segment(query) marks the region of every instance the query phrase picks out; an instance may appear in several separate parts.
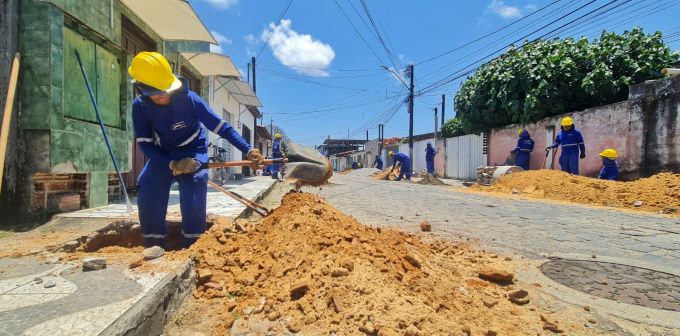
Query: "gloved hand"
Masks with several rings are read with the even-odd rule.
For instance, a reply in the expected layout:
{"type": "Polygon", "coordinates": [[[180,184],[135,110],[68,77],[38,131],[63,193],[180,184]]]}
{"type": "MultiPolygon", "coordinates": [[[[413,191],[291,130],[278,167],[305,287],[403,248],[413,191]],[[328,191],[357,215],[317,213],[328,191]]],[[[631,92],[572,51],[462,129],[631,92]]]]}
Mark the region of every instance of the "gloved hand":
{"type": "Polygon", "coordinates": [[[265,165],[264,164],[264,160],[265,160],[264,156],[260,153],[259,149],[251,149],[247,154],[247,159],[252,161],[250,167],[254,170],[263,169],[265,165]]]}
{"type": "Polygon", "coordinates": [[[586,155],[584,152],[581,152],[580,155],[580,159],[585,159],[586,155]]]}
{"type": "Polygon", "coordinates": [[[174,160],[170,162],[169,167],[173,172],[173,175],[176,176],[183,174],[188,174],[193,173],[198,170],[200,166],[200,162],[192,158],[186,158],[179,160],[174,160]]]}

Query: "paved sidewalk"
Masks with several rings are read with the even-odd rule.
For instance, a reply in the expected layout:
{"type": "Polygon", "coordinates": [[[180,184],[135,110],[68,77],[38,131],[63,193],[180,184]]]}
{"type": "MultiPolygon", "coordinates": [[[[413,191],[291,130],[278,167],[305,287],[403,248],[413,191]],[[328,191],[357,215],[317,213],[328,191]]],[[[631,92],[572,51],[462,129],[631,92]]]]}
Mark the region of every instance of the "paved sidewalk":
{"type": "MultiPolygon", "coordinates": [[[[502,197],[466,192],[458,187],[420,185],[409,182],[380,181],[369,178],[335,175],[330,185],[317,192],[334,206],[365,224],[418,232],[420,222],[427,219],[432,225],[432,232],[437,237],[458,240],[475,239],[484,248],[521,255],[533,266],[524,273],[529,283],[541,283],[546,291],[571,304],[587,305],[617,316],[620,325],[629,320],[642,325],[667,327],[660,333],[647,330],[648,335],[680,335],[680,278],[680,218],[552,202],[521,199],[517,197],[502,197]],[[584,261],[579,263],[550,264],[541,271],[538,266],[552,258],[584,261]]],[[[608,334],[630,334],[612,326],[608,334]]]]}
{"type": "MultiPolygon", "coordinates": [[[[0,238],[0,335],[118,335],[129,331],[128,335],[159,335],[162,331],[170,310],[181,302],[193,289],[194,274],[188,260],[169,260],[165,257],[144,263],[144,267],[128,268],[129,260],[138,260],[140,247],[119,257],[115,254],[78,252],[77,258],[69,258],[70,254],[54,249],[68,241],[83,241],[94,236],[106,238],[108,234],[112,240],[120,239],[115,230],[121,227],[129,229],[134,222],[129,222],[125,205],[116,204],[59,215],[52,222],[33,231],[0,238]],[[109,257],[106,270],[82,272],[82,258],[87,255],[103,255],[109,257]]],[[[233,218],[241,216],[246,210],[245,206],[217,191],[211,190],[208,197],[208,214],[233,218]]],[[[275,181],[268,177],[255,177],[224,186],[251,200],[261,199],[273,186],[275,181]]],[[[171,198],[169,213],[180,214],[176,192],[171,198]]]]}

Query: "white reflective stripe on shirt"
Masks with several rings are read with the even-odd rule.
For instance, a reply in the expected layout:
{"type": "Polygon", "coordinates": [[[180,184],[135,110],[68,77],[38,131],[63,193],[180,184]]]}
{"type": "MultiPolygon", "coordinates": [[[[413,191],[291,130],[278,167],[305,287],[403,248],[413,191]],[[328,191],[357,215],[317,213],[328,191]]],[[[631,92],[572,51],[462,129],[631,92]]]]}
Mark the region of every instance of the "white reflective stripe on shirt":
{"type": "Polygon", "coordinates": [[[200,238],[203,233],[194,234],[190,234],[186,233],[182,230],[181,233],[184,237],[189,238],[200,238]]]}
{"type": "Polygon", "coordinates": [[[521,151],[530,151],[532,150],[526,149],[518,149],[521,151]]]}
{"type": "Polygon", "coordinates": [[[140,137],[136,138],[136,140],[137,143],[144,142],[154,142],[154,139],[152,138],[145,138],[140,137]]]}
{"type": "Polygon", "coordinates": [[[574,146],[578,146],[580,144],[563,144],[562,147],[574,146]]]}
{"type": "Polygon", "coordinates": [[[165,238],[166,236],[167,235],[159,234],[142,234],[143,238],[165,238]]]}
{"type": "Polygon", "coordinates": [[[221,120],[219,124],[217,125],[213,131],[215,133],[217,133],[223,126],[224,124],[225,126],[226,122],[225,120],[221,120]]]}
{"type": "Polygon", "coordinates": [[[186,145],[190,143],[200,134],[201,130],[200,127],[195,133],[186,140],[177,146],[177,147],[181,147],[186,145]]]}

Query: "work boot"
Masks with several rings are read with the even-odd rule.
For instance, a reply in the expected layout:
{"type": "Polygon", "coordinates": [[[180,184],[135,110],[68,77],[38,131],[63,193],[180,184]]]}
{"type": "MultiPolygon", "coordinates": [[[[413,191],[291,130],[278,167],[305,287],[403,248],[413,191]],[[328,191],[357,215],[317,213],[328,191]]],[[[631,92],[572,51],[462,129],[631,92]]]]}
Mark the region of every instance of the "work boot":
{"type": "Polygon", "coordinates": [[[165,238],[144,238],[144,246],[145,248],[149,248],[154,246],[158,246],[164,249],[165,249],[165,238]]]}
{"type": "Polygon", "coordinates": [[[186,249],[187,249],[193,245],[198,239],[199,238],[191,238],[183,237],[182,240],[182,247],[186,249]]]}

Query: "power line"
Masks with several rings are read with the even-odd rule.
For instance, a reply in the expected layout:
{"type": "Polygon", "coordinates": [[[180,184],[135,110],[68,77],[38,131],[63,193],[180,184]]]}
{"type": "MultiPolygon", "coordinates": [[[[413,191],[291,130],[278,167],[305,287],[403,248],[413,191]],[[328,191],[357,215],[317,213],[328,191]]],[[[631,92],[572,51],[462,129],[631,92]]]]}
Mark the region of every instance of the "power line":
{"type": "MultiPolygon", "coordinates": [[[[258,66],[258,69],[262,69],[279,74],[305,78],[328,79],[353,79],[358,78],[373,77],[383,75],[383,73],[372,73],[359,75],[343,76],[315,76],[311,75],[295,74],[291,73],[289,74],[285,73],[266,67],[258,66]]],[[[315,70],[318,71],[323,71],[321,70],[315,70]]]]}
{"type": "Polygon", "coordinates": [[[266,40],[257,54],[256,58],[260,58],[259,57],[263,50],[270,40],[273,35],[280,25],[281,21],[283,17],[287,12],[291,5],[293,1],[294,0],[289,0],[283,9],[281,13],[276,21],[276,24],[274,28],[271,32],[266,40]]]}
{"type": "Polygon", "coordinates": [[[541,8],[512,22],[492,32],[459,46],[437,55],[419,62],[418,62],[413,65],[418,65],[426,63],[434,60],[459,50],[465,47],[475,43],[495,34],[536,14],[563,0],[556,0],[541,8]]]}
{"type": "MultiPolygon", "coordinates": [[[[367,4],[365,0],[360,0],[365,13],[370,23],[373,28],[373,32],[376,37],[388,56],[393,66],[397,68],[398,59],[386,44],[372,16],[367,4]]],[[[347,0],[351,3],[352,5],[351,0],[347,0]]]]}
{"type": "Polygon", "coordinates": [[[382,91],[360,89],[335,85],[331,84],[323,83],[307,79],[295,77],[291,75],[278,72],[273,72],[269,70],[261,70],[262,72],[267,73],[271,75],[289,79],[291,79],[311,84],[328,87],[347,90],[362,92],[373,92],[382,93],[382,91]]]}
{"type": "Polygon", "coordinates": [[[384,65],[384,63],[380,57],[377,54],[370,46],[369,44],[351,20],[337,0],[334,0],[334,4],[335,4],[337,9],[342,15],[346,21],[350,26],[366,47],[378,60],[380,65],[384,65]]]}

